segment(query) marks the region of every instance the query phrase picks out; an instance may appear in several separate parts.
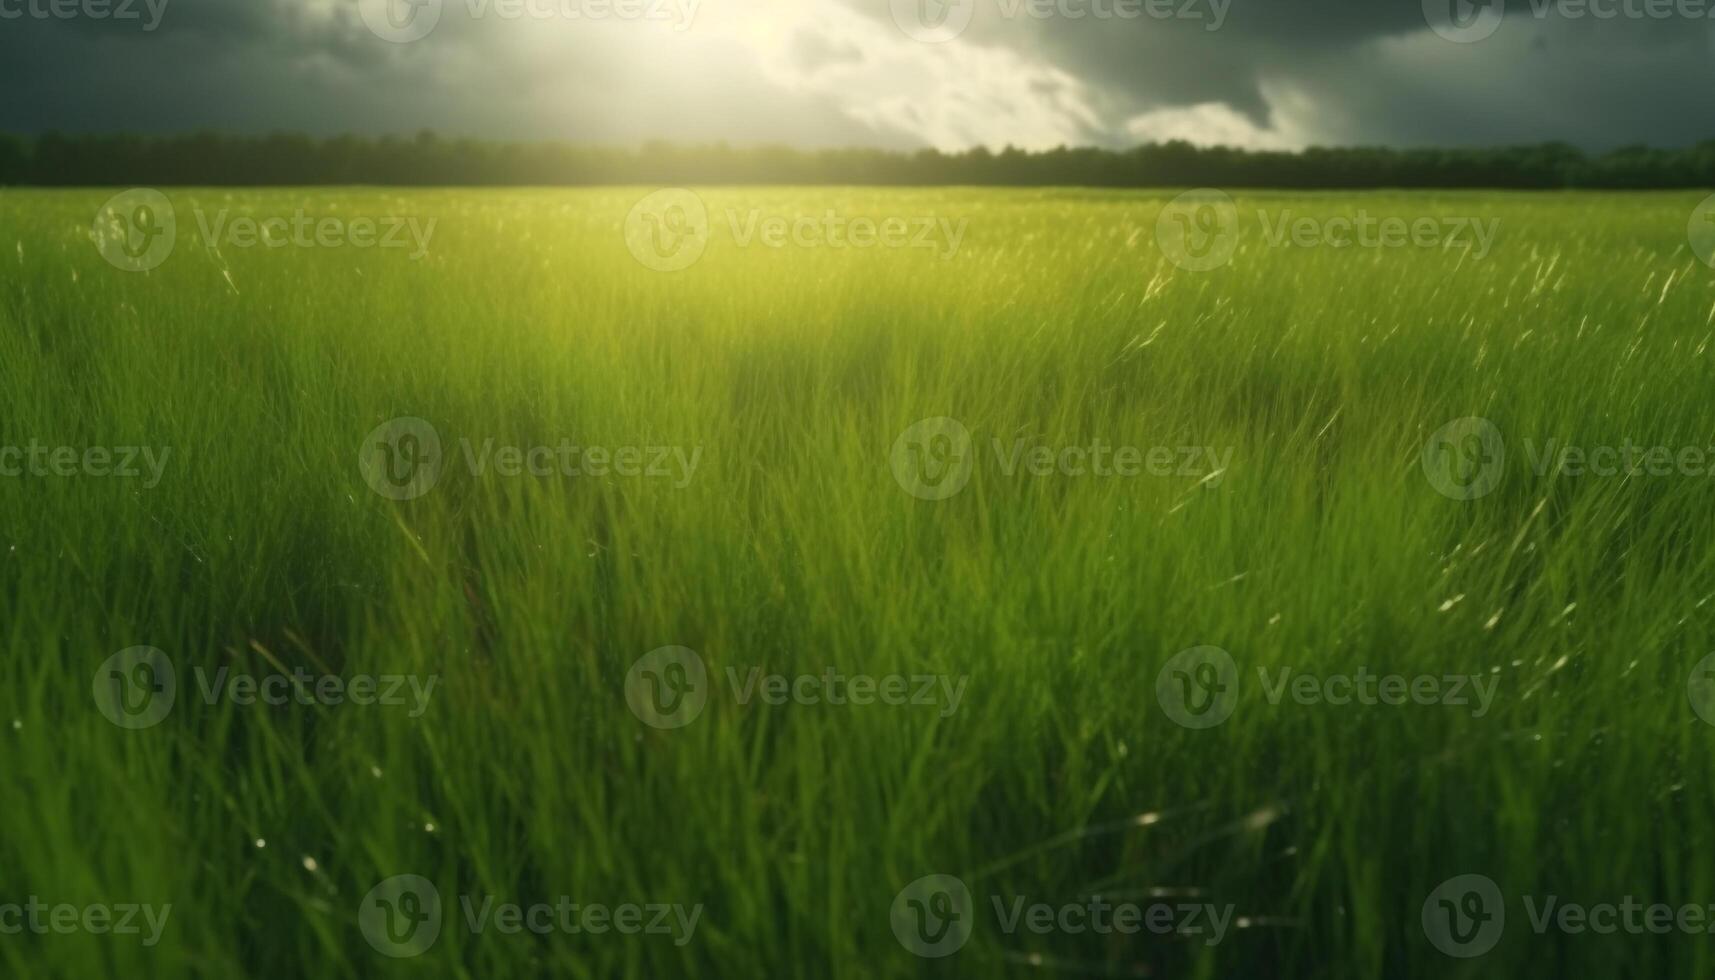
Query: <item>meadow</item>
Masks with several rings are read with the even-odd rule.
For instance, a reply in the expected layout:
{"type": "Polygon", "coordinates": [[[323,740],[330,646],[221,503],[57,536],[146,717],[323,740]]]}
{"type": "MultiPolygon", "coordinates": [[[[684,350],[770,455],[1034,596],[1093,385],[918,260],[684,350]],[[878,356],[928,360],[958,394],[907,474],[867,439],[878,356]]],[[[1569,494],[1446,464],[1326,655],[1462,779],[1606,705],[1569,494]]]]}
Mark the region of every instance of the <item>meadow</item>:
{"type": "Polygon", "coordinates": [[[0,971],[15,977],[149,977],[1706,976],[1715,968],[1715,849],[1713,513],[1715,278],[1686,236],[1699,193],[1254,193],[1170,205],[1178,192],[707,187],[662,198],[644,187],[589,190],[162,190],[177,226],[170,255],[150,254],[167,214],[102,208],[117,190],[0,191],[0,448],[0,748],[0,971]],[[114,935],[118,905],[157,925],[114,935]]]}

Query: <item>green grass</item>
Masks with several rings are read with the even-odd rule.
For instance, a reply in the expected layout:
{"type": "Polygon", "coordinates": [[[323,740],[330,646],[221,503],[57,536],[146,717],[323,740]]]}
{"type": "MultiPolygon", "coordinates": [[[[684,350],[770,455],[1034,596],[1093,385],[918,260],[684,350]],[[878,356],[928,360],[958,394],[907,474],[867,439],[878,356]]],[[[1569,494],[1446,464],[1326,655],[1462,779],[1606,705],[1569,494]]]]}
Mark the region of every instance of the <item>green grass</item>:
{"type": "Polygon", "coordinates": [[[0,935],[0,967],[10,976],[288,977],[1531,976],[1708,976],[1715,962],[1708,936],[1534,933],[1520,898],[1715,905],[1714,730],[1693,713],[1686,679],[1715,645],[1715,480],[1535,473],[1525,441],[1711,447],[1715,278],[1686,245],[1686,219],[1702,195],[1239,195],[1243,234],[1229,266],[1193,274],[1165,260],[1154,230],[1166,194],[1070,191],[706,189],[716,230],[701,262],[670,275],[639,264],[621,229],[642,188],[592,191],[172,191],[180,237],[171,259],[147,275],[119,271],[88,240],[104,192],[0,193],[0,445],[171,447],[160,485],[109,477],[0,477],[0,902],[172,903],[160,943],[110,935],[0,935]],[[196,239],[196,207],[259,215],[415,215],[438,220],[428,257],[354,248],[208,249],[196,239]],[[1151,888],[1237,909],[1225,939],[1001,931],[991,901],[1147,900],[1151,888]],[[1498,219],[1494,250],[1269,248],[1256,209],[1498,219]],[[933,217],[969,222],[959,251],[740,247],[726,228],[726,211],[933,217]],[[456,898],[703,904],[693,937],[471,933],[456,898]],[[477,476],[454,459],[461,440],[702,449],[694,478],[477,476]],[[1479,674],[1496,682],[1493,706],[1270,704],[1257,677],[1285,666],[1308,673],[1479,674]],[[205,704],[192,673],[437,675],[428,707],[205,704]],[[959,707],[739,703],[726,675],[766,672],[968,677],[959,707]],[[989,447],[1040,444],[1230,448],[1221,476],[1009,476],[989,447]],[[902,886],[935,872],[960,876],[976,899],[974,935],[951,959],[919,959],[894,938],[889,911],[902,886]],[[432,493],[400,503],[371,492],[358,465],[365,435],[399,415],[428,420],[453,459],[432,493]],[[409,872],[435,882],[447,911],[438,942],[415,960],[382,957],[359,930],[359,903],[381,879],[409,872]],[[1504,938],[1475,960],[1444,957],[1419,924],[1424,901],[1445,878],[1486,874],[1508,895],[1504,938]],[[91,694],[98,665],[137,644],[161,648],[178,668],[177,704],[159,726],[131,732],[107,722],[91,694]],[[1430,433],[1467,415],[1493,420],[1510,449],[1499,489],[1471,502],[1436,493],[1419,464],[1430,433]],[[697,650],[710,671],[707,709],[677,731],[646,726],[627,706],[626,671],[645,653],[670,644],[697,650]],[[968,487],[941,502],[907,495],[889,465],[895,438],[920,418],[960,419],[978,455],[968,487]],[[1177,652],[1210,644],[1231,652],[1241,690],[1231,718],[1205,731],[1175,725],[1157,699],[1157,675],[1177,652]]]}

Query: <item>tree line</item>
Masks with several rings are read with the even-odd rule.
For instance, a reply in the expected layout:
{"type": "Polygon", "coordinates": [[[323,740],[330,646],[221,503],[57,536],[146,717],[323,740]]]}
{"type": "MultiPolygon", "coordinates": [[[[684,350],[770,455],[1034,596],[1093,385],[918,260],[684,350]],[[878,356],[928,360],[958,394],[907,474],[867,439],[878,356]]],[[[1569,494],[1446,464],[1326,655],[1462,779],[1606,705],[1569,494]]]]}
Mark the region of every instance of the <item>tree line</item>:
{"type": "Polygon", "coordinates": [[[645,184],[781,184],[1340,188],[1653,189],[1715,187],[1715,139],[1680,149],[1628,147],[1593,155],[1563,143],[1483,149],[1312,148],[1293,152],[1203,148],[1179,140],[1123,150],[1079,148],[896,152],[862,149],[806,151],[777,146],[745,147],[651,143],[635,149],[442,138],[426,131],[414,137],[237,136],[214,133],[161,136],[44,134],[35,138],[0,134],[0,186],[225,186],[328,185],[478,186],[645,184]]]}

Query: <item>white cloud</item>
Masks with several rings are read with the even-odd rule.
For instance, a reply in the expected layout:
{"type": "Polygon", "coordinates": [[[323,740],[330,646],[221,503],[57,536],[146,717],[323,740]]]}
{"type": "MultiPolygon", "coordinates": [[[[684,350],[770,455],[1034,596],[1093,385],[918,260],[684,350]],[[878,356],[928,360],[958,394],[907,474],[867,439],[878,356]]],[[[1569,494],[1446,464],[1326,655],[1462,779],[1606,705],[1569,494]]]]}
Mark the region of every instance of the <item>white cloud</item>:
{"type": "Polygon", "coordinates": [[[1157,109],[1130,117],[1123,126],[1127,137],[1137,143],[1184,140],[1200,146],[1225,146],[1253,150],[1298,150],[1317,143],[1338,143],[1343,120],[1334,105],[1317,98],[1295,84],[1267,80],[1259,86],[1268,110],[1266,123],[1260,125],[1224,102],[1207,102],[1189,106],[1157,109]]]}
{"type": "Polygon", "coordinates": [[[1260,127],[1224,103],[1212,102],[1181,108],[1158,109],[1135,116],[1126,122],[1127,136],[1140,143],[1183,140],[1202,146],[1226,146],[1239,148],[1276,150],[1301,148],[1303,142],[1276,129],[1260,127]]]}
{"type": "Polygon", "coordinates": [[[856,13],[835,0],[798,0],[726,9],[726,17],[699,25],[699,32],[723,32],[747,49],[757,70],[783,90],[809,96],[873,130],[902,134],[916,142],[947,150],[1008,144],[1032,149],[1087,142],[1102,126],[1086,87],[1072,75],[1015,50],[978,45],[963,38],[937,45],[916,41],[889,24],[856,13]]]}

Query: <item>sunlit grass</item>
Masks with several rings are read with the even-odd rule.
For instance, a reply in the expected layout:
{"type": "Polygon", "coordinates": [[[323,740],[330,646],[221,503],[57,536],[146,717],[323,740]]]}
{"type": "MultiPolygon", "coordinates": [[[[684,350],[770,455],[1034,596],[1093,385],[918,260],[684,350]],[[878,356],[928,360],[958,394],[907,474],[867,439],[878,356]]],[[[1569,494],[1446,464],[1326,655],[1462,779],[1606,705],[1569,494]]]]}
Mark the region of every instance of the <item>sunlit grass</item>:
{"type": "Polygon", "coordinates": [[[715,233],[702,260],[680,273],[651,272],[628,253],[620,225],[646,189],[569,192],[173,191],[181,238],[170,260],[146,275],[118,271],[88,240],[104,192],[0,193],[0,445],[171,447],[159,486],[118,478],[0,477],[0,634],[0,901],[173,903],[159,946],[115,936],[0,935],[9,976],[902,976],[1090,973],[1166,976],[1701,976],[1715,967],[1706,936],[1536,936],[1516,902],[1495,952],[1460,962],[1431,948],[1418,921],[1423,901],[1444,878],[1480,872],[1514,895],[1715,905],[1708,727],[1691,711],[1685,682],[1711,645],[1715,481],[1706,476],[1599,478],[1534,473],[1523,444],[1715,446],[1710,359],[1715,280],[1684,243],[1693,195],[1248,195],[1234,261],[1206,274],[1176,268],[1154,238],[1164,194],[1118,192],[706,190],[715,233]],[[499,477],[453,466],[428,496],[397,503],[370,491],[357,462],[366,434],[400,415],[426,419],[446,442],[700,449],[692,479],[499,477]],[[1241,920],[1218,946],[1173,937],[1001,934],[989,896],[1062,903],[1155,890],[1233,905],[1241,920]],[[470,934],[456,898],[704,904],[693,939],[470,934]],[[206,249],[197,239],[193,207],[259,215],[412,215],[437,221],[429,253],[355,248],[206,249]],[[195,668],[439,676],[428,709],[203,704],[190,677],[195,668]],[[1493,250],[1276,248],[1264,241],[1255,210],[1498,219],[1493,250]],[[725,213],[933,217],[966,224],[957,251],[740,246],[725,213]],[[959,707],[738,704],[725,678],[750,671],[967,677],[959,707]],[[1496,677],[1493,707],[1268,704],[1257,671],[1496,677]],[[1006,474],[988,447],[1037,446],[1211,447],[1230,454],[1225,470],[1127,479],[1006,474]],[[976,935],[953,959],[919,960],[895,941],[888,912],[900,887],[934,872],[961,876],[978,901],[976,935]],[[357,927],[358,902],[381,879],[409,872],[434,880],[448,909],[439,942],[422,958],[393,961],[372,950],[357,927]],[[137,644],[163,649],[179,668],[179,703],[159,727],[127,732],[105,721],[90,696],[96,665],[137,644]],[[705,712],[679,731],[648,728],[626,707],[625,673],[642,654],[670,644],[697,650],[716,682],[705,712]],[[894,440],[920,418],[958,418],[982,454],[964,491],[938,503],[908,496],[889,467],[894,440]],[[1156,675],[1174,653],[1209,644],[1231,652],[1244,687],[1231,719],[1201,732],[1176,726],[1156,700],[1156,675]],[[1491,419],[1509,442],[1504,482],[1467,503],[1436,493],[1419,464],[1429,434],[1467,415],[1491,419]]]}

